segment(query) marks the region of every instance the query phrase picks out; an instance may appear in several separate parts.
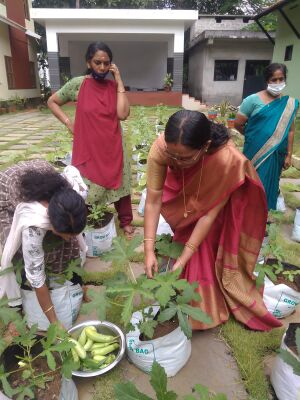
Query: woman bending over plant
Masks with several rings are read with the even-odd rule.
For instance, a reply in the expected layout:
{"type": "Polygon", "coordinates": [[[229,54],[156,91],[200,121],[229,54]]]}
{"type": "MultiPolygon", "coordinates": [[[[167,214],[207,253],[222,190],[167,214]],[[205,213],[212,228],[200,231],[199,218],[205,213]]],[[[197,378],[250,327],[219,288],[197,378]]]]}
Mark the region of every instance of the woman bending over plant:
{"type": "MultiPolygon", "coordinates": [[[[34,161],[21,162],[0,173],[0,243],[3,250],[1,260],[0,297],[7,296],[12,306],[20,305],[26,290],[34,290],[38,303],[48,320],[52,323],[58,320],[49,290],[53,283],[46,272],[46,268],[53,274],[60,274],[67,268],[70,261],[80,257],[79,242],[85,251],[83,239],[79,235],[83,230],[86,224],[86,208],[84,200],[71,186],[68,176],[58,174],[51,165],[41,160],[32,160],[34,161]],[[16,281],[16,276],[14,272],[2,273],[12,265],[16,265],[17,261],[24,266],[21,271],[22,280],[21,291],[16,281]]],[[[77,184],[77,189],[82,189],[80,180],[77,184]]],[[[71,281],[74,284],[79,282],[78,277],[71,281]]]]}
{"type": "Polygon", "coordinates": [[[210,325],[193,320],[193,329],[207,329],[227,321],[231,313],[240,321],[252,329],[267,330],[282,324],[266,310],[261,294],[255,287],[254,269],[264,235],[267,216],[266,198],[262,185],[251,163],[242,155],[229,138],[228,131],[224,126],[210,122],[204,114],[195,111],[181,110],[172,115],[167,123],[165,131],[153,144],[148,157],[147,186],[147,196],[145,208],[145,236],[144,241],[146,274],[151,278],[157,269],[157,262],[154,251],[155,238],[160,212],[174,231],[174,240],[184,244],[184,249],[172,269],[182,268],[182,276],[191,283],[197,282],[202,301],[198,305],[214,320],[210,325]]]}

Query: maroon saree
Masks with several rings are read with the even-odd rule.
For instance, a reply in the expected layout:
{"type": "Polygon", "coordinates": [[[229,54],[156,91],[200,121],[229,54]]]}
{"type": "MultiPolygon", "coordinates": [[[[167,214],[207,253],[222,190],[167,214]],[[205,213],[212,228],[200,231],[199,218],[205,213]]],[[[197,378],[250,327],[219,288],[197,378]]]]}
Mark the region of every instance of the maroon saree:
{"type": "MultiPolygon", "coordinates": [[[[229,199],[218,215],[209,233],[187,264],[182,274],[189,282],[199,282],[198,291],[202,299],[198,306],[212,317],[212,324],[208,325],[193,320],[193,329],[207,329],[218,325],[228,320],[231,313],[236,319],[252,329],[266,331],[272,328],[282,326],[280,322],[268,312],[263,302],[262,293],[257,290],[253,273],[264,235],[267,218],[267,209],[265,193],[257,174],[250,162],[238,150],[230,140],[228,143],[213,153],[205,155],[198,200],[195,195],[198,189],[202,160],[192,167],[183,169],[173,168],[168,168],[167,175],[163,190],[162,214],[175,233],[174,240],[184,243],[187,242],[198,220],[210,210],[227,198],[229,199]],[[192,211],[184,218],[183,184],[182,173],[184,173],[186,204],[186,209],[192,211]]],[[[163,155],[164,149],[164,141],[161,136],[156,143],[157,150],[163,155]]]]}

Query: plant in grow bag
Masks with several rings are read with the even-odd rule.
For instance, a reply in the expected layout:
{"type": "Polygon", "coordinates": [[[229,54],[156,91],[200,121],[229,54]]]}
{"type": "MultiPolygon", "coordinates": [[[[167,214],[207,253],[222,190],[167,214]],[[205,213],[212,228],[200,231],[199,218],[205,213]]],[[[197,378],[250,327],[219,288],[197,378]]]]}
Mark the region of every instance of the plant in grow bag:
{"type": "Polygon", "coordinates": [[[0,382],[1,390],[9,397],[13,399],[44,399],[47,393],[59,396],[61,375],[71,379],[72,371],[76,367],[71,354],[71,349],[74,345],[69,342],[68,334],[55,324],[51,324],[48,329],[45,337],[37,336],[37,325],[33,325],[29,330],[26,326],[26,320],[12,314],[11,310],[8,311],[6,305],[1,300],[0,305],[0,317],[6,324],[13,319],[17,332],[20,334],[11,338],[11,342],[2,353],[0,359],[0,382]]]}
{"type": "Polygon", "coordinates": [[[285,256],[283,249],[278,242],[277,238],[278,236],[278,227],[273,223],[267,227],[268,237],[268,244],[263,247],[262,252],[264,259],[263,264],[256,264],[255,270],[258,274],[256,281],[256,285],[258,288],[262,286],[264,282],[265,276],[268,276],[270,280],[276,283],[279,279],[289,286],[293,288],[298,291],[300,290],[300,272],[299,267],[289,264],[284,262],[285,256]]]}

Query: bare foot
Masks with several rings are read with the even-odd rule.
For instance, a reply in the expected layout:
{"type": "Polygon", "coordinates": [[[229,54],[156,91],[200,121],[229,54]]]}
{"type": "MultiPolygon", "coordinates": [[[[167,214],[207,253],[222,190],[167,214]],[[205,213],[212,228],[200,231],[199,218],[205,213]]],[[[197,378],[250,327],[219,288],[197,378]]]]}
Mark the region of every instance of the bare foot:
{"type": "Polygon", "coordinates": [[[132,239],[135,229],[136,228],[131,225],[127,225],[122,228],[124,232],[125,237],[130,240],[131,239],[132,239]]]}

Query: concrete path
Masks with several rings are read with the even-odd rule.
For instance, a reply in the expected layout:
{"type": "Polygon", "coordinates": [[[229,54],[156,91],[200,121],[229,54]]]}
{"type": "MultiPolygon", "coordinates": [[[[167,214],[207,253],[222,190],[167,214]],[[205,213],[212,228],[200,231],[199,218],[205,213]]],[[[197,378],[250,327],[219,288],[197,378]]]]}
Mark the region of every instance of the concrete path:
{"type": "Polygon", "coordinates": [[[63,126],[52,114],[44,113],[40,111],[33,110],[19,113],[5,114],[0,116],[0,167],[5,164],[8,156],[22,154],[33,145],[39,144],[44,139],[48,136],[64,128],[63,126]]]}

